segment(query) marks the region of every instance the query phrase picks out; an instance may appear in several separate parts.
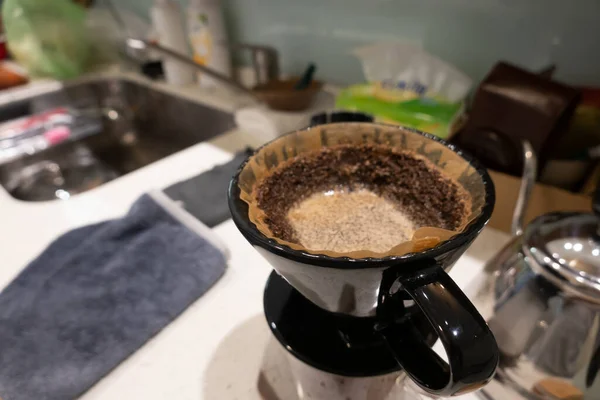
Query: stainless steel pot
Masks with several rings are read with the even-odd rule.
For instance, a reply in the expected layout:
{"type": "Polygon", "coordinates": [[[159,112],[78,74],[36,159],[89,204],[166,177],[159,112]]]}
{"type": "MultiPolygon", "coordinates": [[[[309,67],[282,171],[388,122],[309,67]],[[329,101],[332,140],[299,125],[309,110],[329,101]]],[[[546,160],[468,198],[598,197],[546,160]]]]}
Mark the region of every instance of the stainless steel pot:
{"type": "Polygon", "coordinates": [[[493,285],[494,313],[488,322],[500,349],[501,359],[498,374],[502,380],[520,391],[530,393],[532,398],[547,383],[570,396],[556,398],[589,399],[600,399],[600,377],[597,377],[600,366],[600,231],[600,189],[594,197],[594,214],[567,212],[554,213],[538,217],[510,242],[486,267],[488,271],[493,269],[495,277],[493,285]]]}

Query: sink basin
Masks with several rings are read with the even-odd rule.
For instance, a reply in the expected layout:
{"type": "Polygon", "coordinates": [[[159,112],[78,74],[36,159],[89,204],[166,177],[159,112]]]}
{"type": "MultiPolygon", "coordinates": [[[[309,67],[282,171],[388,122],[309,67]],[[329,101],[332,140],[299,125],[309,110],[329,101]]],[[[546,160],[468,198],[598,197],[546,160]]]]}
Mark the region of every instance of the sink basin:
{"type": "Polygon", "coordinates": [[[81,83],[68,84],[62,89],[0,107],[0,122],[64,106],[95,115],[98,122],[98,132],[74,141],[65,142],[37,153],[0,165],[0,183],[13,197],[27,201],[38,201],[69,197],[131,172],[200,142],[205,141],[234,127],[233,115],[219,110],[154,88],[144,83],[125,79],[98,79],[81,83]]]}

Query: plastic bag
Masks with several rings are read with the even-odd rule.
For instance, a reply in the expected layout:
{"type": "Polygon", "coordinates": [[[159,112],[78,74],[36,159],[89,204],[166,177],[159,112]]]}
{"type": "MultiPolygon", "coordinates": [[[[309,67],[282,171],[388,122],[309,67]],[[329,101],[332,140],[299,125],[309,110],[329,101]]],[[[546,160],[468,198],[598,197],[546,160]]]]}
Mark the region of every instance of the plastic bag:
{"type": "Polygon", "coordinates": [[[60,79],[73,78],[83,73],[88,65],[93,49],[90,33],[86,25],[86,16],[85,9],[69,0],[4,0],[2,7],[3,21],[8,44],[13,55],[28,71],[32,76],[52,77],[60,79]]]}
{"type": "Polygon", "coordinates": [[[463,73],[444,61],[427,53],[416,44],[401,43],[381,43],[356,49],[353,53],[361,59],[366,79],[371,83],[379,85],[385,89],[403,98],[424,96],[450,102],[457,102],[463,100],[471,86],[472,80],[463,73]]]}
{"type": "Polygon", "coordinates": [[[471,86],[472,82],[470,78],[449,64],[427,53],[417,44],[399,42],[401,43],[380,43],[360,48],[353,53],[361,59],[364,73],[368,83],[351,86],[340,92],[336,100],[336,107],[373,114],[378,121],[398,124],[422,130],[443,137],[447,137],[455,120],[463,108],[463,101],[471,86]]]}

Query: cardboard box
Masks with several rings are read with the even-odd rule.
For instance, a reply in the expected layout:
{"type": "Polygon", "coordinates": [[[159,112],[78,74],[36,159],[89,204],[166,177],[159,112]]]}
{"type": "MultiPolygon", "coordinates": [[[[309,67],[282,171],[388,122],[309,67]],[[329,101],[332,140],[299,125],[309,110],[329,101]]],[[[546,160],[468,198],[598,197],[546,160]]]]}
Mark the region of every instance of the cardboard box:
{"type": "MultiPolygon", "coordinates": [[[[571,193],[561,189],[541,184],[535,184],[524,219],[524,226],[537,217],[541,215],[556,211],[580,211],[591,212],[591,197],[584,195],[571,193]]],[[[517,178],[501,173],[493,171],[489,171],[495,184],[496,194],[496,202],[494,211],[488,226],[501,230],[510,234],[513,214],[515,205],[518,197],[521,181],[517,178]]]]}

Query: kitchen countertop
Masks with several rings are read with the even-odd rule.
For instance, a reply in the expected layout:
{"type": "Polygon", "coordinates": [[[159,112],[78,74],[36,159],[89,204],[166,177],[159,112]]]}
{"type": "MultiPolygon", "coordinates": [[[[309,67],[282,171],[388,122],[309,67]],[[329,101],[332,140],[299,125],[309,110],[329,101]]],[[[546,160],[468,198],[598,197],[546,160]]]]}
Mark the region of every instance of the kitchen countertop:
{"type": "MultiPolygon", "coordinates": [[[[219,282],[172,323],[82,396],[84,400],[107,399],[176,399],[180,400],[219,399],[260,399],[256,387],[256,379],[263,349],[269,336],[266,323],[261,327],[259,322],[262,317],[262,291],[271,269],[261,256],[249,245],[235,227],[232,221],[228,220],[212,229],[228,247],[231,253],[227,271],[219,282]],[[233,332],[242,332],[245,342],[222,346],[233,332]]],[[[99,187],[64,201],[29,203],[15,200],[0,187],[0,290],[6,286],[14,277],[56,237],[73,228],[121,216],[138,197],[149,190],[163,188],[228,161],[234,153],[248,145],[257,147],[256,139],[238,130],[233,130],[206,142],[196,145],[99,187]]],[[[451,275],[470,297],[469,287],[476,280],[485,260],[492,256],[509,238],[506,234],[486,228],[470,249],[457,263],[451,275]]],[[[182,94],[230,111],[240,105],[235,99],[202,92],[196,88],[176,89],[182,94]]],[[[0,97],[0,104],[19,97],[24,92],[16,91],[0,97]]],[[[51,82],[43,84],[53,90],[56,84],[51,82]]],[[[464,399],[477,398],[467,394],[464,399]]]]}

